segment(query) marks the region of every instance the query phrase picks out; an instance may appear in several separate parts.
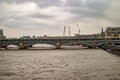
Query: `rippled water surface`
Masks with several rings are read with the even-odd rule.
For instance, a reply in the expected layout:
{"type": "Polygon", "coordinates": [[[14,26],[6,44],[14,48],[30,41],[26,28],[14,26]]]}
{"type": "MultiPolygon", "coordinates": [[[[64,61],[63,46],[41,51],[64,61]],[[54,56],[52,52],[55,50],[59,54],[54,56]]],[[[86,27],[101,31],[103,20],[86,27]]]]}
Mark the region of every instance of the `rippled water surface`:
{"type": "Polygon", "coordinates": [[[120,56],[108,53],[102,50],[98,49],[89,49],[73,50],[75,49],[70,50],[66,50],[62,49],[63,50],[0,50],[0,80],[120,80],[120,56]]]}

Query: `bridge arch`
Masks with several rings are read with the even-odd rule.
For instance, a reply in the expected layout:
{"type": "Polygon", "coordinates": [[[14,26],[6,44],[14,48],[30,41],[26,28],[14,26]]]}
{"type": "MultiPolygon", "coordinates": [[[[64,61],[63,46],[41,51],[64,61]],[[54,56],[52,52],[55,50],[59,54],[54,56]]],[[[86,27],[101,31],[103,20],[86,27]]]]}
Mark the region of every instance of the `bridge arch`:
{"type": "Polygon", "coordinates": [[[33,43],[32,47],[56,47],[54,45],[50,44],[46,44],[42,43],[44,44],[38,43],[34,44],[33,43]]]}
{"type": "Polygon", "coordinates": [[[18,47],[18,45],[14,44],[8,44],[7,47],[18,47]]]}
{"type": "Polygon", "coordinates": [[[30,43],[24,44],[25,43],[20,43],[19,45],[19,49],[24,49],[32,47],[39,47],[43,48],[44,46],[44,48],[48,47],[52,47],[56,46],[52,44],[40,43],[36,43],[28,44],[30,43]],[[21,46],[21,44],[22,44],[22,45],[21,46]]]}

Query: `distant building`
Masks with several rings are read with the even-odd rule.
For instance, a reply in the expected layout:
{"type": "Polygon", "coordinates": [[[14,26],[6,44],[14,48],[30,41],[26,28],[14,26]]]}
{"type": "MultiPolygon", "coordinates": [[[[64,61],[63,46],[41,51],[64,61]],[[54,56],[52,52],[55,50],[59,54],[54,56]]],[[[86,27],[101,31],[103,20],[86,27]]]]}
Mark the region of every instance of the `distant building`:
{"type": "Polygon", "coordinates": [[[101,37],[101,34],[93,34],[83,35],[75,34],[76,37],[87,38],[97,38],[101,37]]]}
{"type": "Polygon", "coordinates": [[[32,38],[34,38],[32,39],[36,38],[34,34],[32,38]]]}
{"type": "Polygon", "coordinates": [[[0,37],[3,37],[3,30],[0,29],[0,37]]]}
{"type": "Polygon", "coordinates": [[[108,38],[120,38],[120,27],[108,27],[105,31],[105,37],[108,38]]]}
{"type": "Polygon", "coordinates": [[[101,30],[101,37],[105,37],[105,32],[103,31],[103,27],[101,30]]]}
{"type": "Polygon", "coordinates": [[[74,36],[80,37],[82,35],[78,34],[74,34],[74,36]]]}
{"type": "Polygon", "coordinates": [[[20,37],[20,39],[30,39],[32,37],[28,36],[22,36],[24,37],[20,37]]]}
{"type": "Polygon", "coordinates": [[[42,36],[45,37],[47,37],[47,35],[42,36]]]}
{"type": "Polygon", "coordinates": [[[3,30],[1,28],[0,31],[0,39],[6,39],[6,38],[3,34],[3,30]]]}

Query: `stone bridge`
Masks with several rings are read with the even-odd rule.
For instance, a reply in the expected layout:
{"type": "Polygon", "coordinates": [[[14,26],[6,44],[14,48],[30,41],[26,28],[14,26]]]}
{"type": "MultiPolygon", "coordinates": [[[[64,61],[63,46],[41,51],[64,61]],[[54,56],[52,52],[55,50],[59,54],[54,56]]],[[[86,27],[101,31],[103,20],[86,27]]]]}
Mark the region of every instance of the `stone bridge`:
{"type": "Polygon", "coordinates": [[[19,47],[19,49],[26,49],[28,47],[32,47],[32,45],[37,44],[48,44],[56,46],[57,50],[58,49],[63,45],[81,45],[85,46],[89,48],[93,48],[100,47],[104,44],[107,45],[111,45],[115,43],[120,43],[120,38],[86,38],[72,37],[66,37],[68,38],[64,37],[50,37],[46,38],[32,39],[10,39],[0,40],[0,48],[7,48],[8,45],[15,45],[19,47]]]}

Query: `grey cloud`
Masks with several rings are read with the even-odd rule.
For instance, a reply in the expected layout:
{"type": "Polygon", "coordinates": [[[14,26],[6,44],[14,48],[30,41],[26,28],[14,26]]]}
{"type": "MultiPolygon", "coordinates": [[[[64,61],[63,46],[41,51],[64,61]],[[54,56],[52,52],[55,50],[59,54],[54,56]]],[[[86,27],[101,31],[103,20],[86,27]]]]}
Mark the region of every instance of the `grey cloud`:
{"type": "Polygon", "coordinates": [[[57,23],[59,24],[50,24],[46,22],[47,23],[38,22],[40,23],[35,23],[34,21],[30,21],[24,20],[25,21],[17,20],[17,21],[13,21],[8,23],[4,26],[6,26],[6,28],[13,29],[25,30],[28,31],[26,30],[31,30],[35,31],[33,30],[37,31],[48,30],[58,29],[61,30],[61,27],[57,26],[62,24],[57,23]]]}
{"type": "MultiPolygon", "coordinates": [[[[0,11],[0,25],[4,25],[9,28],[25,28],[29,29],[30,27],[32,28],[36,27],[37,30],[37,26],[39,28],[44,27],[48,28],[48,24],[49,26],[50,27],[54,27],[54,25],[56,26],[55,24],[51,25],[51,22],[48,21],[51,21],[51,18],[57,17],[55,16],[51,13],[51,10],[50,13],[46,13],[47,11],[49,12],[49,7],[44,9],[45,8],[41,8],[37,7],[38,6],[33,3],[28,2],[30,3],[11,3],[13,4],[9,3],[6,3],[2,4],[1,2],[2,6],[0,8],[5,11],[0,11]],[[31,9],[31,6],[35,7],[35,11],[34,13],[34,8],[29,10],[30,9],[26,9],[29,8],[28,6],[30,6],[31,9]],[[12,8],[7,8],[7,7],[11,7],[12,8]],[[25,8],[26,6],[28,7],[26,8],[25,8]],[[25,5],[27,4],[29,5],[25,5]],[[17,8],[14,8],[15,7],[17,8]],[[44,20],[45,19],[47,20],[44,20]]],[[[54,8],[56,8],[55,6],[54,8]]]]}
{"type": "Polygon", "coordinates": [[[66,6],[73,7],[81,7],[82,5],[82,0],[66,0],[67,2],[66,1],[66,6]]]}
{"type": "Polygon", "coordinates": [[[1,2],[14,3],[12,2],[16,3],[20,3],[31,2],[35,2],[36,3],[41,7],[55,6],[59,6],[63,3],[62,2],[61,0],[0,0],[0,4],[1,2]]]}
{"type": "Polygon", "coordinates": [[[68,2],[67,0],[66,7],[68,7],[68,10],[66,10],[74,14],[78,15],[82,17],[105,17],[104,11],[105,11],[109,4],[110,3],[106,0],[107,1],[101,1],[103,0],[99,1],[95,0],[91,1],[91,0],[88,1],[88,0],[84,3],[82,3],[82,0],[69,0],[68,2]]]}
{"type": "Polygon", "coordinates": [[[33,14],[35,15],[31,15],[31,17],[36,18],[40,18],[45,19],[50,18],[48,19],[53,18],[56,16],[50,15],[38,14],[33,14]]]}

